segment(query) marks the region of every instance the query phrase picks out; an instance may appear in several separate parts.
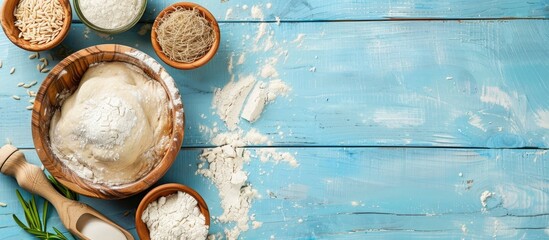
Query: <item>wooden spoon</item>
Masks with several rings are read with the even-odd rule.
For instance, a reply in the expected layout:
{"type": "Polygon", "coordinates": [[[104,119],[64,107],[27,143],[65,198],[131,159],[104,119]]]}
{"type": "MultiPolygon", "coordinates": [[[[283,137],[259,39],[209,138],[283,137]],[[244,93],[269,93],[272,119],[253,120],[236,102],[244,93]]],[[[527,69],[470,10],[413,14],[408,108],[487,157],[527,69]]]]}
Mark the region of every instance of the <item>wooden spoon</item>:
{"type": "Polygon", "coordinates": [[[24,154],[15,147],[11,145],[5,145],[0,150],[0,172],[6,175],[15,177],[19,185],[26,190],[34,194],[40,195],[49,201],[56,209],[63,224],[72,234],[81,239],[90,240],[101,239],[101,237],[96,238],[97,234],[102,235],[104,239],[119,239],[134,240],[133,236],[128,232],[113,222],[91,207],[83,203],[66,198],[56,191],[50,183],[43,172],[38,166],[28,163],[25,158],[24,154]]]}

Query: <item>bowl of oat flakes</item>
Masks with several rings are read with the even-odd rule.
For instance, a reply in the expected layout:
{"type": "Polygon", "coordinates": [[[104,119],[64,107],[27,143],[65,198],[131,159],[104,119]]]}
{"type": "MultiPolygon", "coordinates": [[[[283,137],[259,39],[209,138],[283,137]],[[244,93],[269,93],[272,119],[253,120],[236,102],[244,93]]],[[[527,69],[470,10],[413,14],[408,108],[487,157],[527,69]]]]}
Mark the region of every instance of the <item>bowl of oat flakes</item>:
{"type": "Polygon", "coordinates": [[[1,24],[4,32],[8,39],[17,46],[25,50],[38,52],[51,49],[58,45],[64,40],[68,33],[71,25],[72,13],[69,0],[6,0],[3,4],[1,14],[1,24]]]}
{"type": "Polygon", "coordinates": [[[45,168],[60,182],[72,190],[90,197],[106,199],[119,199],[128,197],[147,189],[164,175],[175,160],[182,144],[184,132],[184,113],[180,94],[174,80],[156,60],[139,50],[126,46],[114,44],[106,44],[89,47],[76,52],[64,59],[52,69],[38,90],[32,114],[32,134],[37,153],[45,168]]]}

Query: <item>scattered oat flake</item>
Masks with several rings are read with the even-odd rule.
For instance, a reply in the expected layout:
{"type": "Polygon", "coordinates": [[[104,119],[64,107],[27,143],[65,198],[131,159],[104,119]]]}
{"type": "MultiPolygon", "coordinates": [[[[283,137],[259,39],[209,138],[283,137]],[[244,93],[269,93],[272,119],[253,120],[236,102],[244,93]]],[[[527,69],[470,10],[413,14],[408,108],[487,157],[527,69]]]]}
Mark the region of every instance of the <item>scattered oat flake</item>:
{"type": "Polygon", "coordinates": [[[1,60],[0,59],[0,67],[1,69],[3,64],[1,60]]]}
{"type": "Polygon", "coordinates": [[[38,54],[34,53],[28,56],[30,57],[27,58],[32,59],[34,59],[38,56],[36,55],[38,54]]]}
{"type": "Polygon", "coordinates": [[[12,67],[10,71],[10,74],[13,74],[15,71],[15,67],[12,67]]]}
{"type": "Polygon", "coordinates": [[[28,84],[31,86],[31,87],[37,84],[37,81],[34,81],[28,84]]]}
{"type": "Polygon", "coordinates": [[[32,110],[33,109],[33,105],[30,105],[25,108],[28,110],[32,110]]]}
{"type": "Polygon", "coordinates": [[[36,99],[31,99],[30,98],[29,103],[34,104],[35,100],[36,99]]]}
{"type": "Polygon", "coordinates": [[[33,87],[29,84],[25,84],[21,87],[26,88],[28,88],[33,87]]]}
{"type": "Polygon", "coordinates": [[[128,210],[129,211],[124,212],[123,216],[127,216],[132,212],[128,210]]]}
{"type": "Polygon", "coordinates": [[[17,87],[21,87],[25,85],[25,83],[21,82],[17,84],[17,87]]]}
{"type": "Polygon", "coordinates": [[[42,73],[46,73],[50,71],[50,69],[48,68],[43,68],[40,72],[42,73]]]}
{"type": "Polygon", "coordinates": [[[0,207],[5,207],[8,205],[6,203],[2,202],[0,202],[0,207]]]}
{"type": "Polygon", "coordinates": [[[16,95],[13,95],[12,98],[16,100],[20,100],[20,97],[16,95]]]}

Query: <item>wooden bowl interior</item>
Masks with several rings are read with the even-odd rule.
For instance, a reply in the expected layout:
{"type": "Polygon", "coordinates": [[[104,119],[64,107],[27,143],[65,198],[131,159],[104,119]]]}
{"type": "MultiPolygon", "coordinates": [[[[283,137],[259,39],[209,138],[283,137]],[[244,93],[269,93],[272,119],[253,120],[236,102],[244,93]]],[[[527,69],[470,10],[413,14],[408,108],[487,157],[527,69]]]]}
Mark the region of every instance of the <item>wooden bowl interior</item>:
{"type": "Polygon", "coordinates": [[[220,43],[220,30],[217,22],[214,16],[205,8],[197,4],[188,2],[179,2],[181,3],[176,3],[162,10],[156,18],[152,27],[151,34],[151,42],[156,54],[166,63],[171,66],[175,68],[186,70],[193,69],[197,68],[205,64],[213,58],[216,53],[220,43]],[[185,8],[190,9],[196,8],[211,24],[215,34],[215,40],[212,46],[205,56],[191,63],[185,63],[174,61],[164,54],[160,45],[157,40],[157,35],[156,30],[158,27],[160,20],[167,14],[172,12],[177,7],[185,8]]]}
{"type": "Polygon", "coordinates": [[[121,45],[109,44],[90,47],[79,51],[66,58],[53,68],[42,84],[37,94],[32,115],[32,133],[37,152],[43,164],[50,173],[64,185],[81,194],[92,197],[107,199],[118,199],[128,197],[146,189],[163,176],[175,159],[182,143],[184,128],[183,123],[178,124],[173,120],[177,118],[177,112],[183,113],[183,104],[174,104],[181,101],[173,98],[180,97],[178,93],[174,95],[170,93],[169,89],[158,73],[142,61],[124,53],[137,50],[121,45]],[[170,142],[164,157],[156,163],[152,170],[143,177],[132,183],[114,186],[96,184],[88,180],[81,178],[75,173],[66,167],[50,149],[49,131],[51,119],[56,110],[60,108],[64,98],[69,96],[77,90],[81,78],[92,63],[116,61],[129,63],[143,69],[148,76],[160,82],[168,94],[169,100],[174,108],[169,108],[170,112],[169,128],[165,134],[176,140],[170,142]]]}
{"type": "Polygon", "coordinates": [[[48,50],[56,46],[62,42],[67,35],[70,28],[71,23],[72,19],[72,12],[69,0],[58,0],[63,8],[65,16],[63,23],[63,27],[60,33],[51,41],[47,43],[38,45],[36,44],[31,44],[30,42],[19,37],[20,30],[15,26],[15,18],[13,14],[15,9],[19,2],[19,0],[5,0],[2,7],[1,18],[1,24],[4,32],[10,41],[19,47],[31,51],[41,51],[48,50]]]}
{"type": "Polygon", "coordinates": [[[171,183],[159,186],[150,191],[141,201],[137,209],[135,218],[135,222],[136,230],[140,239],[145,240],[150,240],[150,234],[148,229],[145,223],[141,219],[142,214],[149,204],[154,201],[163,196],[167,196],[171,194],[177,193],[179,191],[184,192],[192,196],[197,200],[199,209],[204,216],[206,220],[206,225],[210,226],[210,216],[208,208],[206,203],[202,197],[194,190],[186,186],[179,184],[171,183]]]}

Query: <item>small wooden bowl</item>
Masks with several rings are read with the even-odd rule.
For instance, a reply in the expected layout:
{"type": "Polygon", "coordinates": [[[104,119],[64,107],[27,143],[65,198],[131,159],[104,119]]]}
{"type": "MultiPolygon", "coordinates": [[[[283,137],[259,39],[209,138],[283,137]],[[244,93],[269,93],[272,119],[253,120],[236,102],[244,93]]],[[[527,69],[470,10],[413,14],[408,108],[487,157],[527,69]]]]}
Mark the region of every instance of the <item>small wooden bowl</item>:
{"type": "Polygon", "coordinates": [[[197,200],[199,209],[204,216],[206,220],[206,225],[210,226],[210,216],[208,208],[206,203],[202,197],[194,190],[186,186],[180,184],[174,183],[170,183],[161,185],[155,188],[148,193],[146,195],[141,201],[137,209],[135,219],[135,224],[138,235],[141,240],[150,240],[150,233],[145,223],[141,219],[142,214],[149,204],[154,201],[163,196],[167,196],[171,194],[177,193],[179,191],[184,192],[190,195],[197,200]]]}
{"type": "Polygon", "coordinates": [[[26,50],[35,52],[48,50],[53,48],[58,45],[64,40],[68,33],[71,25],[72,17],[72,12],[69,0],[58,0],[62,6],[64,11],[65,17],[63,21],[63,26],[61,32],[51,41],[47,43],[43,44],[31,44],[30,42],[19,37],[20,30],[15,26],[15,20],[14,11],[18,4],[20,0],[5,0],[2,7],[1,16],[1,22],[2,28],[5,34],[12,43],[21,48],[26,50]]]}
{"type": "Polygon", "coordinates": [[[107,44],[89,47],[72,54],[63,60],[52,69],[38,90],[32,113],[32,130],[33,140],[39,157],[47,170],[60,182],[72,190],[90,197],[106,199],[118,199],[125,198],[138,193],[148,188],[162,177],[174,162],[182,144],[184,132],[184,113],[180,94],[173,79],[159,63],[151,57],[140,51],[130,47],[114,44],[107,44]],[[60,108],[62,98],[75,92],[83,75],[91,64],[111,61],[118,61],[128,63],[140,68],[150,77],[160,83],[166,91],[170,104],[170,127],[166,131],[171,140],[163,157],[156,164],[149,173],[134,182],[120,185],[112,186],[96,183],[80,177],[64,164],[51,150],[49,133],[50,121],[56,110],[60,108]]]}
{"type": "Polygon", "coordinates": [[[180,2],[171,5],[160,12],[156,18],[152,27],[151,34],[151,41],[153,48],[155,52],[164,62],[173,67],[179,69],[188,70],[197,68],[205,64],[213,58],[217,51],[220,43],[220,30],[217,22],[214,16],[205,8],[195,3],[185,2],[180,2]],[[215,40],[212,46],[208,52],[201,58],[191,63],[185,63],[174,61],[164,54],[160,45],[157,40],[157,35],[156,30],[158,27],[160,20],[167,14],[172,12],[177,7],[185,8],[190,9],[196,8],[211,24],[214,30],[215,35],[215,40]]]}

